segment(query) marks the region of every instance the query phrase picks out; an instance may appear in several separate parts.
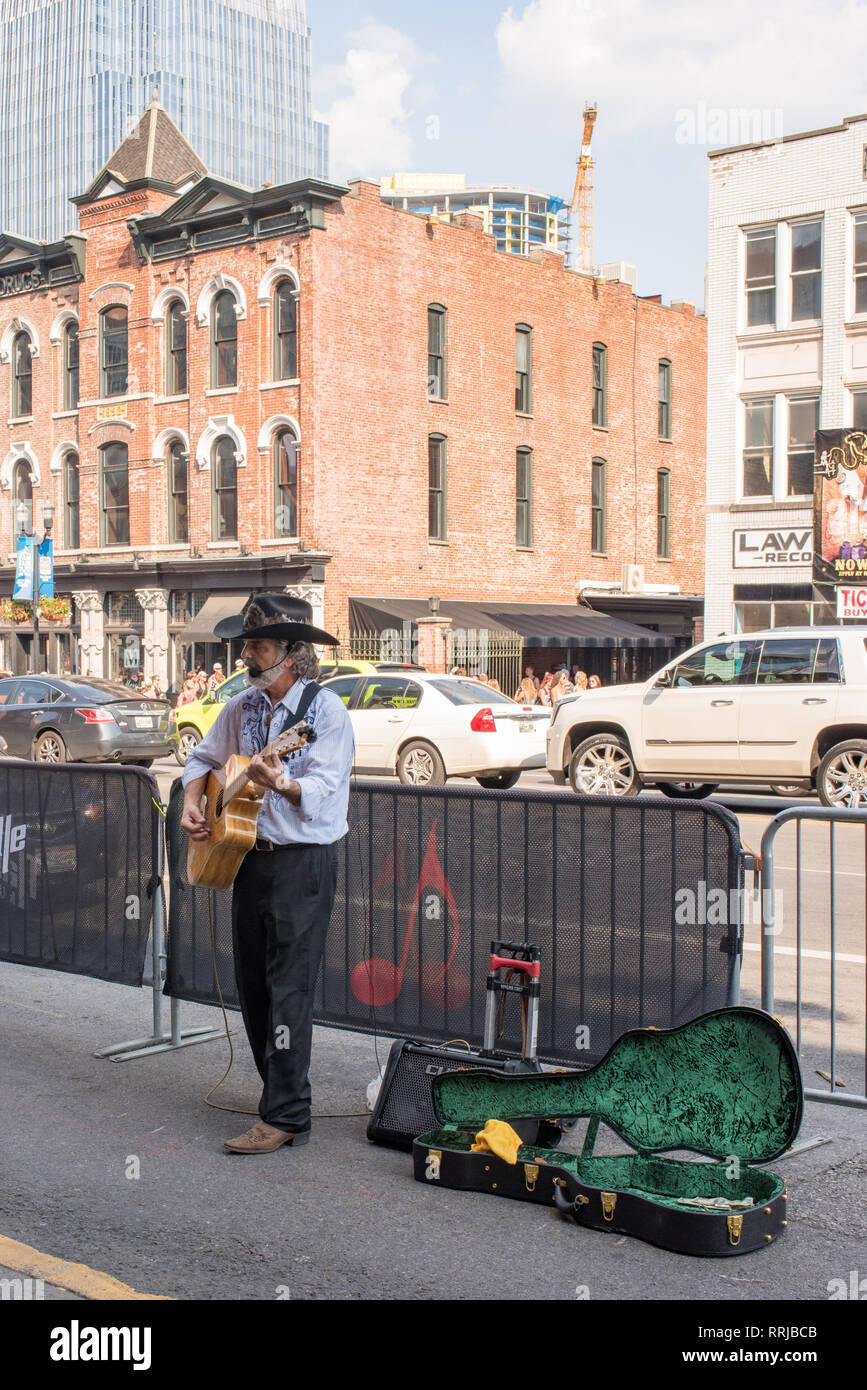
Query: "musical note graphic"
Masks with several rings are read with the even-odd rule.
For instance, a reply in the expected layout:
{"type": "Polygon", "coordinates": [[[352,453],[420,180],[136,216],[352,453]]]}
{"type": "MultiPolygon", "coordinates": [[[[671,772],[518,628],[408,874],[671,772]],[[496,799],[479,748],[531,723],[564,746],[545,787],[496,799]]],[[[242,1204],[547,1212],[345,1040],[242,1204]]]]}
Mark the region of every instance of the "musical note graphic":
{"type": "MultiPolygon", "coordinates": [[[[451,949],[444,966],[426,964],[423,969],[423,994],[430,1003],[443,1002],[444,980],[454,957],[459,937],[459,923],[455,901],[438,859],[435,842],[437,823],[433,820],[408,919],[400,962],[374,956],[363,960],[353,969],[350,981],[352,992],[362,1004],[383,1007],[393,1004],[401,993],[413,936],[419,920],[422,895],[438,895],[442,906],[436,917],[441,921],[443,910],[447,909],[452,925],[451,949]]],[[[384,877],[382,872],[376,879],[376,886],[380,885],[384,877]]]]}

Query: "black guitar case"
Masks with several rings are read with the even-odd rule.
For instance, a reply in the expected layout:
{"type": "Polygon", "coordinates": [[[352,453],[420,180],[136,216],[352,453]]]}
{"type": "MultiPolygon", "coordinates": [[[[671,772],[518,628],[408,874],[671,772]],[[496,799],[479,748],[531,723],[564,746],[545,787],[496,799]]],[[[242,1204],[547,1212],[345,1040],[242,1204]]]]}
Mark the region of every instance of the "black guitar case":
{"type": "Polygon", "coordinates": [[[635,1030],[622,1035],[593,1069],[518,1076],[466,1071],[434,1078],[431,1096],[439,1125],[414,1140],[414,1177],[429,1185],[507,1196],[552,1206],[579,1226],[631,1235],[677,1253],[719,1256],[743,1254],[771,1244],[787,1227],[787,1192],[784,1180],[753,1165],[777,1158],[793,1143],[802,1119],[803,1091],[798,1059],[787,1033],[775,1019],[757,1009],[737,1007],[714,1011],[674,1030],[635,1030]],[[581,1155],[524,1143],[514,1164],[490,1152],[471,1152],[475,1137],[490,1118],[509,1121],[555,1116],[591,1118],[581,1155]],[[635,1152],[614,1156],[592,1154],[600,1121],[616,1132],[635,1152]],[[710,1162],[659,1157],[672,1149],[704,1155],[710,1162]]]}

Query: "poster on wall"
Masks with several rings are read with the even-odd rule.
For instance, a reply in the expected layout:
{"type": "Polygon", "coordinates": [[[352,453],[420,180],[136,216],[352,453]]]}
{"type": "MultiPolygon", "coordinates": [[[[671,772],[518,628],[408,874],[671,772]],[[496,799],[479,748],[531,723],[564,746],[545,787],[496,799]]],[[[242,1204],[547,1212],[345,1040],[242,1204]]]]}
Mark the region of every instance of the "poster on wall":
{"type": "Polygon", "coordinates": [[[814,487],[814,582],[818,584],[838,584],[867,579],[867,433],[859,430],[817,430],[814,487]]]}

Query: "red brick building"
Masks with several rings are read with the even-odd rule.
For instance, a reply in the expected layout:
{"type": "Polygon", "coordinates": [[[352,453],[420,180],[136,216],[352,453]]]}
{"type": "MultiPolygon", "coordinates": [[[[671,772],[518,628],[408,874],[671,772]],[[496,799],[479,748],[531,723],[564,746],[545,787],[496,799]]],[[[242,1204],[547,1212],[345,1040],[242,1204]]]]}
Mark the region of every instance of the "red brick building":
{"type": "MultiPolygon", "coordinates": [[[[499,252],[471,214],[446,225],[386,206],[373,183],[339,187],[311,180],[251,191],[212,178],[156,102],[77,203],[80,231],[51,246],[0,236],[0,387],[9,402],[0,469],[0,600],[12,593],[18,514],[40,533],[44,503],[53,505],[57,593],[73,599],[69,629],[41,628],[39,663],[115,676],[139,665],[172,681],[220,614],[260,587],[290,588],[312,599],[319,621],[346,640],[357,626],[398,627],[426,612],[431,594],[458,624],[460,600],[481,604],[492,622],[573,657],[629,647],[627,621],[658,629],[671,646],[691,640],[703,576],[706,324],[688,304],[669,308],[635,296],[629,286],[566,272],[560,254],[541,250],[526,258],[499,252]],[[624,566],[643,566],[643,591],[629,596],[620,589],[624,566]],[[579,585],[588,590],[613,621],[578,606],[579,585]],[[543,618],[539,604],[560,606],[543,618]]],[[[0,661],[18,670],[36,666],[31,625],[15,623],[0,609],[0,661]]],[[[236,655],[199,645],[199,656],[236,655]]]]}

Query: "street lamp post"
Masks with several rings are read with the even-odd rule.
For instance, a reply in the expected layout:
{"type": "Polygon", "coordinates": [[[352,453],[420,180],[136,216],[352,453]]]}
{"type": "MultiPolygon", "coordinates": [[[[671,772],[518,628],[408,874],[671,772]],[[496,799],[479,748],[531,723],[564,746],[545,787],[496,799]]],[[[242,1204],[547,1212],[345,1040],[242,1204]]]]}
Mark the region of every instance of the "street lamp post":
{"type": "MultiPolygon", "coordinates": [[[[39,547],[43,541],[50,538],[54,519],[54,507],[49,501],[44,501],[42,508],[42,514],[44,533],[40,539],[34,530],[31,534],[32,558],[32,572],[33,592],[32,597],[33,631],[35,654],[35,664],[38,668],[40,660],[39,631],[39,575],[38,571],[39,547]]],[[[20,536],[27,535],[28,507],[24,501],[19,501],[16,512],[20,536]]]]}

